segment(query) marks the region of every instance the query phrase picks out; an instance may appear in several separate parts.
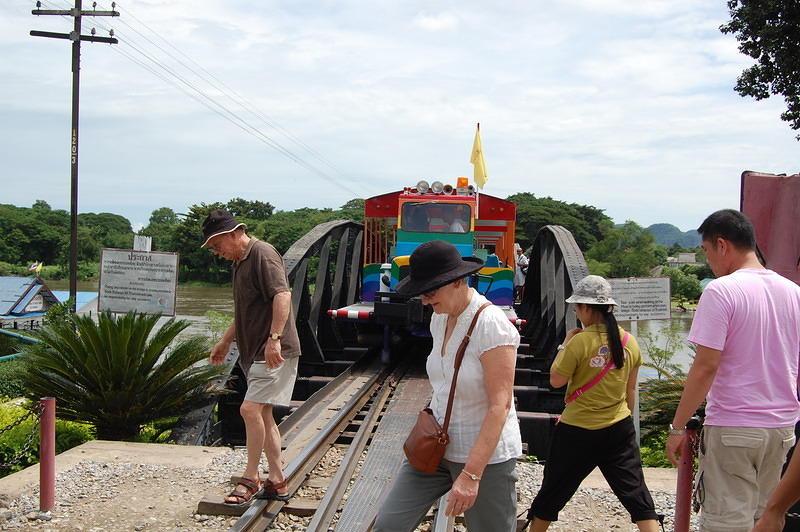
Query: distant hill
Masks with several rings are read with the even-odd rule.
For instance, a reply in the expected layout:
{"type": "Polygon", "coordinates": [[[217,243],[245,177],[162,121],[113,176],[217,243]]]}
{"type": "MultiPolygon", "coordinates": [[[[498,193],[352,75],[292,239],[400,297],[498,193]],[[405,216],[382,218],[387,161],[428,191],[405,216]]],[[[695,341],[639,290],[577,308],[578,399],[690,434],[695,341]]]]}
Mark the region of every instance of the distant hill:
{"type": "Polygon", "coordinates": [[[665,246],[671,246],[676,243],[683,247],[688,248],[700,246],[701,240],[699,233],[695,230],[691,230],[683,232],[678,228],[673,225],[666,223],[661,223],[652,225],[647,228],[653,235],[656,243],[665,246]]]}

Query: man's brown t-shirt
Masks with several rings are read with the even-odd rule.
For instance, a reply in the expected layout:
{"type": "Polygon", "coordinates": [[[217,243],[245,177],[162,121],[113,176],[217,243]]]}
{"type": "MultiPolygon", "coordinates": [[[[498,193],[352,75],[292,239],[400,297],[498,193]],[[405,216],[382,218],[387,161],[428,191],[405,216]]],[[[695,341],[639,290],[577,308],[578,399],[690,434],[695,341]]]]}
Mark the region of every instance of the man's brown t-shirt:
{"type": "MultiPolygon", "coordinates": [[[[253,360],[263,360],[265,345],[271,330],[273,301],[275,294],[290,290],[284,263],[282,257],[272,245],[252,237],[241,259],[235,263],[233,273],[233,286],[236,338],[239,354],[239,363],[246,376],[253,360]]],[[[300,345],[293,314],[291,310],[282,334],[281,345],[281,353],[284,358],[292,358],[301,356],[300,345]]]]}

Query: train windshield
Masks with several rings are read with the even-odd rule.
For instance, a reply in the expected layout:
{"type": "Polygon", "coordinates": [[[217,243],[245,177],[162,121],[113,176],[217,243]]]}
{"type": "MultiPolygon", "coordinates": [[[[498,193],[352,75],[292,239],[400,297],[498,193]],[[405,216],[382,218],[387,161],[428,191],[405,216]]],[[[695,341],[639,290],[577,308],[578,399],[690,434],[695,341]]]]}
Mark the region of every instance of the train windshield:
{"type": "Polygon", "coordinates": [[[471,205],[451,202],[443,203],[427,202],[425,203],[406,203],[402,206],[401,219],[401,229],[410,232],[441,233],[466,233],[470,231],[472,214],[471,205]]]}

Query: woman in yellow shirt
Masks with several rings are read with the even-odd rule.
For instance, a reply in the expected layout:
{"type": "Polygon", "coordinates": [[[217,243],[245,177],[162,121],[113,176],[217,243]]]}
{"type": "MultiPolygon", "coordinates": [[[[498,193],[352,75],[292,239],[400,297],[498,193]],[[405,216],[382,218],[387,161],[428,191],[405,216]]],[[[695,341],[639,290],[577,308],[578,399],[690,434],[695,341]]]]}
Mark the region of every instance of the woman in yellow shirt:
{"type": "Polygon", "coordinates": [[[583,480],[595,467],[599,467],[610,486],[630,514],[640,531],[657,532],[657,516],[652,498],[644,480],[635,429],[631,416],[641,356],[636,339],[619,327],[613,313],[615,302],[611,296],[611,286],[604,278],[591,274],[578,283],[573,294],[566,302],[575,304],[575,312],[585,329],[570,329],[551,367],[550,382],[553,387],[567,386],[566,407],[554,431],[541,489],[533,501],[527,517],[532,520],[531,532],[544,532],[577,490],[583,480]]]}

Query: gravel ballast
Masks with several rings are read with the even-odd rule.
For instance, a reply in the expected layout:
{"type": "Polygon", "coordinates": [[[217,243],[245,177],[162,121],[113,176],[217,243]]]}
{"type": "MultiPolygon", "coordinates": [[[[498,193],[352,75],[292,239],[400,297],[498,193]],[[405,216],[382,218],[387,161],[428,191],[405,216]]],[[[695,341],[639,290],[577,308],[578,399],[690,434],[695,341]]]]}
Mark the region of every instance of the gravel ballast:
{"type": "MultiPolygon", "coordinates": [[[[232,475],[241,474],[246,458],[244,449],[232,449],[210,460],[209,465],[198,468],[123,462],[110,463],[85,460],[57,475],[56,507],[46,515],[39,512],[38,487],[14,499],[0,497],[0,530],[31,530],[60,532],[183,531],[227,530],[237,519],[229,516],[213,516],[194,514],[198,502],[203,496],[227,493],[232,487],[229,482],[232,475]]],[[[623,507],[608,488],[582,487],[549,529],[553,531],[588,532],[636,530],[623,507]]],[[[517,485],[520,513],[527,509],[541,484],[543,465],[519,461],[518,466],[519,481],[517,485]]],[[[674,492],[651,490],[658,512],[666,515],[665,530],[672,530],[675,499],[674,492]]],[[[280,514],[271,530],[304,530],[311,518],[280,514]]],[[[338,463],[337,459],[321,465],[332,476],[338,463]]],[[[431,525],[424,523],[418,530],[429,530],[431,525]]],[[[465,530],[459,524],[456,529],[465,530]]]]}

